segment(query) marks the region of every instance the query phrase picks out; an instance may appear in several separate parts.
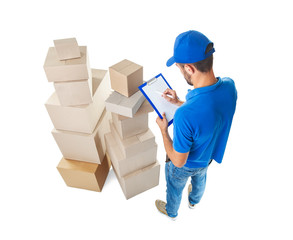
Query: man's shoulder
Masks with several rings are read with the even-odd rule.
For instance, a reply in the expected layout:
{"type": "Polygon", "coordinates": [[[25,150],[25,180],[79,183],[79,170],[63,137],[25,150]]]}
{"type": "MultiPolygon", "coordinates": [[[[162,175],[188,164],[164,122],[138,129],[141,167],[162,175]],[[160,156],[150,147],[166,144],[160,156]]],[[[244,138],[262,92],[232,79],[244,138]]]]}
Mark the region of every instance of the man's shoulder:
{"type": "Polygon", "coordinates": [[[225,77],[221,78],[221,79],[224,85],[228,85],[234,87],[235,89],[235,83],[233,79],[229,77],[225,77]]]}
{"type": "Polygon", "coordinates": [[[234,80],[228,77],[223,77],[225,78],[222,78],[223,85],[226,87],[224,87],[225,91],[229,92],[233,95],[234,99],[237,99],[237,91],[234,80]]]}

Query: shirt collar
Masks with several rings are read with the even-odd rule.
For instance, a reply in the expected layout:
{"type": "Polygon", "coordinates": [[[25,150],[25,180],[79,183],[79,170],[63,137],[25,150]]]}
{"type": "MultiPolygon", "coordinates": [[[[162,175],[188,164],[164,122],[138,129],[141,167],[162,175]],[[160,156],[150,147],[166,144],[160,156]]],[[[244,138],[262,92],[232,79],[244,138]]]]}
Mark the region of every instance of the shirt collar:
{"type": "Polygon", "coordinates": [[[217,83],[214,84],[209,86],[198,88],[196,88],[192,90],[189,89],[187,94],[186,97],[186,101],[190,100],[190,99],[199,94],[202,93],[208,92],[213,90],[217,88],[222,82],[221,78],[219,77],[216,78],[218,79],[217,83]]]}

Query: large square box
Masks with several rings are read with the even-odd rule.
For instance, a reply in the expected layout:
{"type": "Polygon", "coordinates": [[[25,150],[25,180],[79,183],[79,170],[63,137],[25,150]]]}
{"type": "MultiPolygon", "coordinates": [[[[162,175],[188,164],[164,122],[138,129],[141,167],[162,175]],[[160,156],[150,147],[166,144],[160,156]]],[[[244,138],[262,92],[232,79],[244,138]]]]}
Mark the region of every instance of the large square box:
{"type": "Polygon", "coordinates": [[[61,105],[64,106],[72,106],[88,104],[92,102],[92,77],[88,78],[90,79],[85,80],[75,81],[59,82],[55,82],[54,85],[56,92],[57,95],[61,105]]]}
{"type": "Polygon", "coordinates": [[[62,158],[57,167],[59,172],[67,186],[100,192],[101,192],[109,172],[111,165],[110,161],[105,154],[105,158],[100,165],[98,164],[79,161],[64,159],[66,158],[62,158]]]}
{"type": "Polygon", "coordinates": [[[106,147],[106,151],[110,158],[113,166],[115,166],[118,176],[121,177],[125,176],[130,173],[142,168],[143,168],[156,162],[157,152],[157,144],[155,143],[154,142],[153,146],[148,148],[143,151],[139,151],[134,155],[130,157],[125,157],[122,150],[120,146],[115,138],[112,133],[106,133],[105,136],[106,147]]]}
{"type": "Polygon", "coordinates": [[[109,68],[111,84],[112,89],[127,97],[129,97],[138,91],[138,86],[139,86],[144,83],[143,82],[143,67],[135,63],[125,59],[109,68]]]}
{"type": "Polygon", "coordinates": [[[45,104],[46,108],[54,126],[58,130],[62,130],[78,132],[85,133],[92,133],[105,107],[105,101],[111,92],[110,88],[109,75],[106,70],[92,69],[93,81],[93,90],[94,94],[93,98],[93,102],[87,105],[73,106],[62,106],[55,91],[45,104]]]}
{"type": "Polygon", "coordinates": [[[106,151],[106,146],[104,138],[104,135],[110,131],[109,121],[111,117],[110,113],[104,111],[102,115],[93,132],[94,133],[88,134],[68,131],[64,131],[53,129],[52,134],[64,158],[68,159],[84,161],[88,162],[101,164],[104,158],[106,151]]]}
{"type": "Polygon", "coordinates": [[[154,187],[158,185],[159,183],[160,170],[160,166],[158,162],[144,168],[138,170],[128,175],[120,178],[114,166],[113,167],[114,173],[115,173],[121,187],[126,199],[132,198],[133,197],[154,187]]]}
{"type": "Polygon", "coordinates": [[[48,80],[50,82],[60,82],[69,81],[82,80],[89,79],[91,74],[88,54],[87,53],[87,46],[79,46],[81,57],[79,58],[72,59],[60,61],[57,55],[57,50],[53,47],[49,48],[45,62],[43,66],[48,80]]]}
{"type": "Polygon", "coordinates": [[[65,60],[70,59],[77,58],[81,57],[80,51],[76,38],[68,38],[64,39],[60,39],[54,40],[54,44],[57,54],[59,60],[65,60]]]}
{"type": "Polygon", "coordinates": [[[124,139],[138,134],[144,132],[148,130],[148,113],[154,110],[146,99],[144,102],[136,113],[133,118],[126,117],[115,113],[111,113],[113,122],[114,125],[121,138],[124,139]]]}

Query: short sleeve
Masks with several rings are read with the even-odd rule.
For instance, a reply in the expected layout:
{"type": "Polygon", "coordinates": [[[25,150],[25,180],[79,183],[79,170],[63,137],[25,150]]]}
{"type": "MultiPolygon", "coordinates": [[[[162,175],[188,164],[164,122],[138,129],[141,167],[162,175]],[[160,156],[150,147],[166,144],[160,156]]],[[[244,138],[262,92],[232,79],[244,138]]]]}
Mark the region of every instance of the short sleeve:
{"type": "Polygon", "coordinates": [[[189,152],[193,143],[193,136],[194,134],[190,125],[188,122],[187,114],[181,109],[179,108],[176,112],[174,117],[173,126],[174,124],[173,137],[173,147],[177,152],[184,153],[189,152]]]}

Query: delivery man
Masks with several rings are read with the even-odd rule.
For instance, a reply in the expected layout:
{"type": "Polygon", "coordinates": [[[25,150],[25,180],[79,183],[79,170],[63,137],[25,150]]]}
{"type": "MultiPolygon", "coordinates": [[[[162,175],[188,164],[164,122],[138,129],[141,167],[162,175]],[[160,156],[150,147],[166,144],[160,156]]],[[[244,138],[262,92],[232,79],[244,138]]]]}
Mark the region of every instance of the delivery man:
{"type": "Polygon", "coordinates": [[[156,121],[160,129],[168,159],[165,166],[165,174],[167,186],[166,202],[157,199],[155,203],[159,212],[174,220],[176,219],[182,196],[182,192],[186,184],[187,180],[191,177],[191,183],[188,188],[188,200],[190,208],[194,208],[200,201],[205,190],[207,170],[212,160],[221,163],[222,161],[232,122],[237,100],[237,93],[233,79],[226,77],[215,77],[213,70],[213,53],[215,52],[214,45],[206,36],[197,31],[191,30],[181,34],[176,38],[174,46],[174,54],[167,62],[168,67],[175,63],[184,77],[187,83],[194,87],[186,94],[186,102],[180,101],[177,96],[174,90],[168,89],[163,93],[163,97],[170,102],[180,106],[176,111],[173,122],[174,127],[173,136],[173,141],[170,137],[168,131],[168,123],[164,114],[162,120],[159,116],[156,121]]]}

